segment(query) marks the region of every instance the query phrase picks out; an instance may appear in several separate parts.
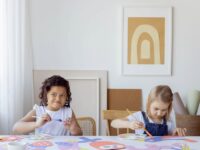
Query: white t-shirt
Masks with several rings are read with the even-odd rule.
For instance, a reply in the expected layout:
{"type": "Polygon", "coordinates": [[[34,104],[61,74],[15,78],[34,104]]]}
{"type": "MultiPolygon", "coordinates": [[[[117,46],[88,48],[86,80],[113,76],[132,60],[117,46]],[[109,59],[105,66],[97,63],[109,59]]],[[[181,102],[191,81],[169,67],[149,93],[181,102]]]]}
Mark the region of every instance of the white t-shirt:
{"type": "MultiPolygon", "coordinates": [[[[171,112],[169,120],[167,120],[168,132],[168,134],[172,134],[175,128],[176,128],[176,124],[175,115],[174,111],[172,109],[172,112],[171,112]]],[[[141,111],[137,111],[139,112],[136,112],[128,116],[127,117],[128,120],[130,121],[134,121],[136,120],[141,122],[145,124],[145,122],[141,111]]],[[[143,134],[144,132],[144,130],[140,129],[136,129],[135,132],[137,134],[143,134]]],[[[145,114],[146,112],[146,117],[148,118],[150,123],[154,123],[147,115],[146,111],[145,114]]],[[[163,124],[163,120],[162,123],[160,124],[163,124]]]]}
{"type": "Polygon", "coordinates": [[[42,116],[43,114],[48,113],[50,116],[52,120],[53,121],[48,122],[41,127],[40,128],[36,128],[35,131],[37,133],[42,133],[51,135],[55,136],[59,136],[70,135],[70,133],[66,128],[64,125],[64,123],[56,120],[60,119],[64,121],[72,117],[72,109],[68,107],[63,107],[57,111],[52,111],[48,110],[45,106],[42,106],[34,105],[33,109],[36,111],[36,116],[42,116]]]}

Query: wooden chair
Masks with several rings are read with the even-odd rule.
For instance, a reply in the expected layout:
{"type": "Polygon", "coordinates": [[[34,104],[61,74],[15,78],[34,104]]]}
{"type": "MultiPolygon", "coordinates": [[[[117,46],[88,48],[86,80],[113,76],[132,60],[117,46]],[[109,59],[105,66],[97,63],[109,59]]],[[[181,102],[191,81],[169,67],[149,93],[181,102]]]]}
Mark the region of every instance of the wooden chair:
{"type": "Polygon", "coordinates": [[[81,128],[84,136],[96,136],[96,125],[95,120],[91,117],[77,117],[77,121],[81,128]]]}
{"type": "MultiPolygon", "coordinates": [[[[127,128],[128,129],[119,129],[117,128],[116,130],[110,126],[111,121],[118,118],[124,118],[129,115],[129,112],[125,110],[103,110],[102,113],[103,113],[102,116],[103,114],[103,119],[106,120],[106,133],[108,136],[113,135],[117,135],[121,133],[128,133],[131,131],[127,128]]],[[[130,113],[132,113],[135,111],[130,111],[130,113]]]]}
{"type": "Polygon", "coordinates": [[[190,115],[178,115],[177,113],[176,118],[176,123],[177,127],[184,128],[188,129],[187,130],[186,135],[189,136],[200,136],[200,116],[190,115]]]}

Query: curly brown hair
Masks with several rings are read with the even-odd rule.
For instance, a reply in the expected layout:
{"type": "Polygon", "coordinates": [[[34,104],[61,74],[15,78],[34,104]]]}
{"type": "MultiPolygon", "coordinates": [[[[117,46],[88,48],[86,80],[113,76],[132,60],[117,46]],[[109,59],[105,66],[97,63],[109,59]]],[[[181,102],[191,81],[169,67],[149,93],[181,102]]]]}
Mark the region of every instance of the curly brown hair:
{"type": "Polygon", "coordinates": [[[66,90],[66,94],[67,94],[66,98],[66,102],[64,106],[66,107],[70,107],[70,103],[72,99],[71,97],[71,93],[69,83],[67,80],[62,77],[58,75],[54,75],[46,79],[45,80],[42,84],[41,90],[39,94],[39,98],[41,99],[40,105],[43,106],[47,106],[47,94],[51,89],[52,86],[61,86],[65,88],[66,90]]]}

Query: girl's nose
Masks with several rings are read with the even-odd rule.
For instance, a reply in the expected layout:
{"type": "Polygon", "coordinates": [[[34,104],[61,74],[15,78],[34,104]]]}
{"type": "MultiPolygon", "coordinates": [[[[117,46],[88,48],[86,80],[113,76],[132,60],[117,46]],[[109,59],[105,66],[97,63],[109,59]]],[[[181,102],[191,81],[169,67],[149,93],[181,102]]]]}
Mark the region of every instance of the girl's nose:
{"type": "Polygon", "coordinates": [[[161,116],[162,112],[161,114],[161,111],[158,111],[157,114],[159,116],[161,116]]]}
{"type": "Polygon", "coordinates": [[[60,96],[58,94],[56,97],[56,100],[60,100],[60,96]]]}

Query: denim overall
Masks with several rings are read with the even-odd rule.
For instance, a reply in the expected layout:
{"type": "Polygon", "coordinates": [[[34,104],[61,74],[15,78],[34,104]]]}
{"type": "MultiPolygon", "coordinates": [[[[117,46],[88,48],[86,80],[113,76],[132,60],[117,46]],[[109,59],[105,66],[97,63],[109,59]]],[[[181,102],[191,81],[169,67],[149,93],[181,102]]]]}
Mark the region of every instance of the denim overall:
{"type": "Polygon", "coordinates": [[[144,120],[145,124],[145,128],[154,136],[161,136],[168,135],[168,128],[165,117],[163,120],[163,124],[151,123],[150,124],[149,120],[146,115],[145,112],[142,111],[142,113],[144,120]]]}

